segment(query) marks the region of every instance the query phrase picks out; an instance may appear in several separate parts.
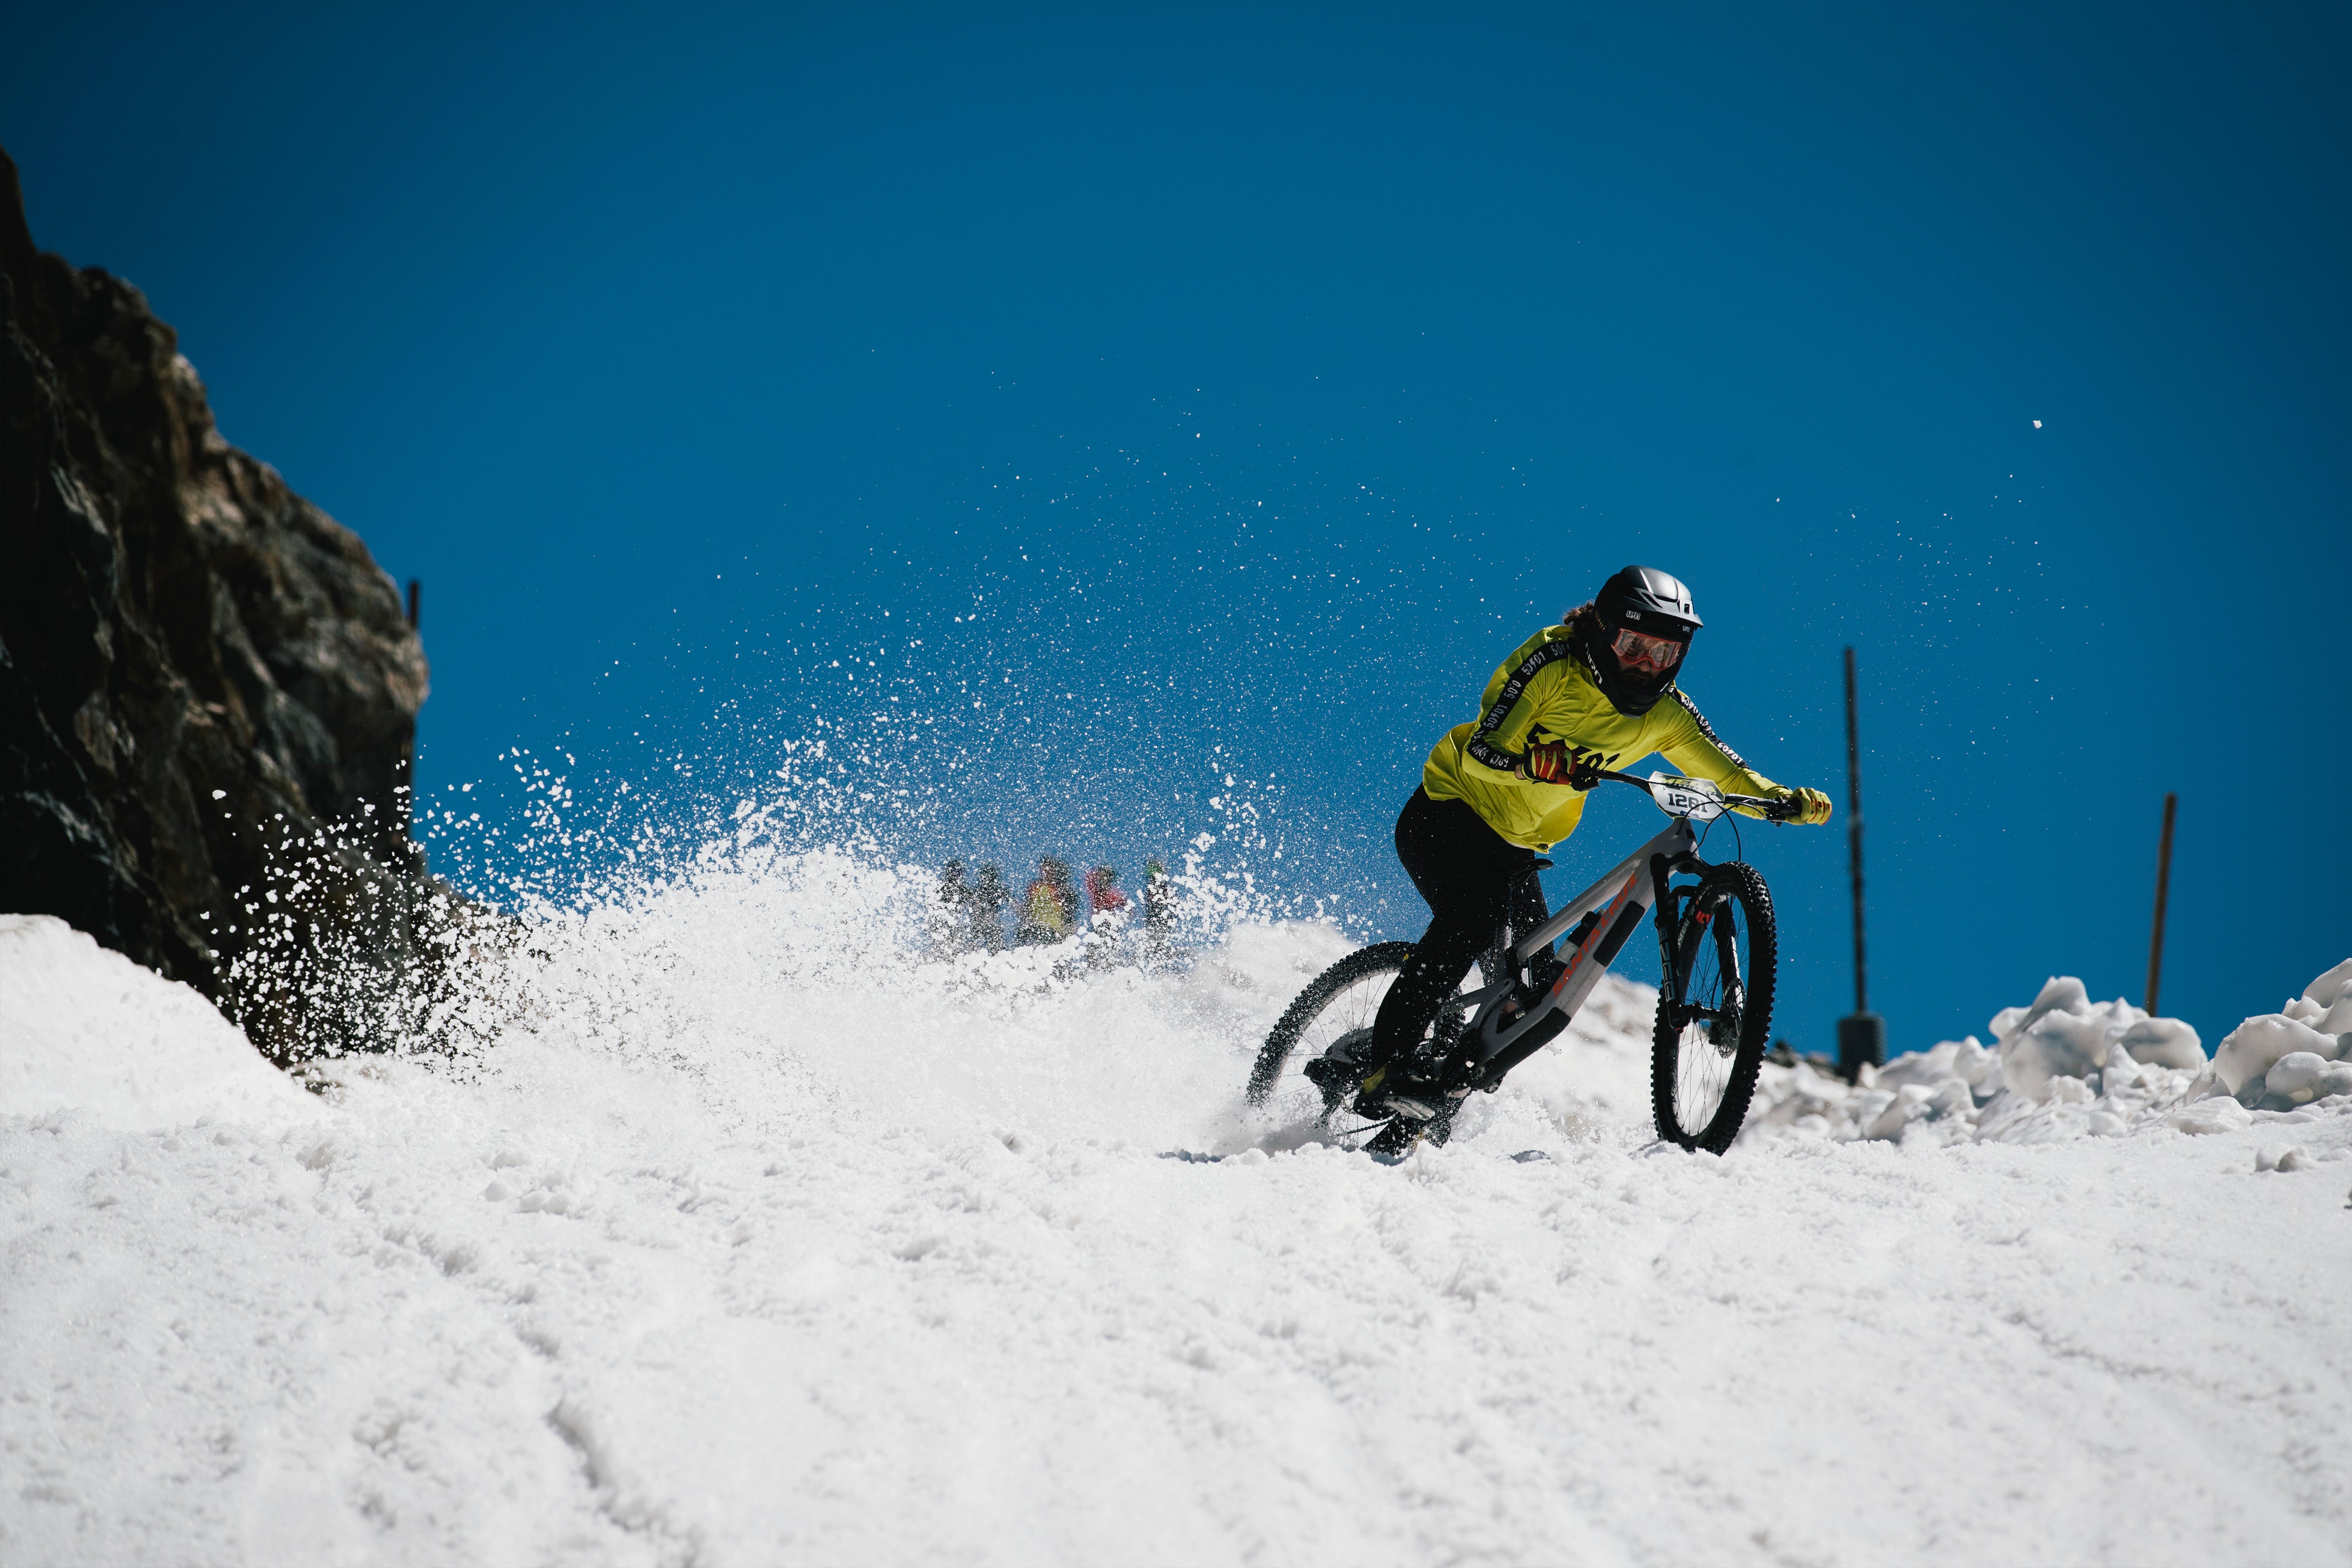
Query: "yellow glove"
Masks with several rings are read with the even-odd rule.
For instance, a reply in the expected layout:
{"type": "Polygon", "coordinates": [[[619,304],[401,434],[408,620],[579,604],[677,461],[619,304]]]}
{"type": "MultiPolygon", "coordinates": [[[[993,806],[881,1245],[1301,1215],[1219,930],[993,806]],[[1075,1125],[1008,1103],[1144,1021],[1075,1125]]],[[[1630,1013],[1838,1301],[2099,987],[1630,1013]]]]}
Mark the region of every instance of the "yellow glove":
{"type": "Polygon", "coordinates": [[[1793,804],[1797,809],[1790,820],[1808,826],[1827,824],[1832,815],[1832,802],[1825,793],[1809,788],[1796,788],[1787,792],[1782,798],[1793,804]]]}

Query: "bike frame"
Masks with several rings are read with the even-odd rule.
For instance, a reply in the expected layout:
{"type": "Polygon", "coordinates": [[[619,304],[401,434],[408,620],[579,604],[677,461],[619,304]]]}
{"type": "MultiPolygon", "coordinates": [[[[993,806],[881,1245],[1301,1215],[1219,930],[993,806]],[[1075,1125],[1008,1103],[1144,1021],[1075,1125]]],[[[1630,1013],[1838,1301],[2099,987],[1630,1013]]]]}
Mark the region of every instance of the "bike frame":
{"type": "MultiPolygon", "coordinates": [[[[1554,1029],[1530,1039],[1538,1026],[1557,1014],[1571,1021],[1652,906],[1664,909],[1670,876],[1680,873],[1704,874],[1710,867],[1696,856],[1697,841],[1689,815],[1675,815],[1668,826],[1619,863],[1511,949],[1509,973],[1493,984],[1453,998],[1450,1005],[1475,1010],[1464,1037],[1474,1045],[1468,1077],[1475,1087],[1491,1086],[1559,1031],[1554,1029]],[[1564,969],[1534,1006],[1507,1025],[1500,1020],[1505,1003],[1517,988],[1528,965],[1590,912],[1602,912],[1580,946],[1567,956],[1564,969]]],[[[1601,770],[1601,778],[1629,784],[1686,810],[1697,798],[1632,775],[1601,770]]],[[[1659,922],[1663,984],[1679,1003],[1680,975],[1675,954],[1666,950],[1672,937],[1663,911],[1659,922]]],[[[1699,807],[1763,807],[1777,813],[1784,808],[1780,802],[1718,794],[1699,807]]],[[[1538,859],[1528,874],[1536,874],[1552,863],[1538,859]]]]}
{"type": "Polygon", "coordinates": [[[1572,1020],[1652,906],[1663,878],[1654,873],[1654,859],[1671,868],[1695,856],[1697,841],[1687,820],[1678,818],[1583,890],[1542,925],[1512,946],[1510,973],[1492,984],[1451,999],[1451,1005],[1477,1009],[1465,1035],[1476,1042],[1471,1074],[1477,1081],[1499,1076],[1538,1047],[1512,1049],[1555,1013],[1572,1020]],[[1527,966],[1587,915],[1597,910],[1602,913],[1580,945],[1566,956],[1565,968],[1534,1007],[1507,1025],[1500,1021],[1504,1002],[1517,988],[1527,966]]]}

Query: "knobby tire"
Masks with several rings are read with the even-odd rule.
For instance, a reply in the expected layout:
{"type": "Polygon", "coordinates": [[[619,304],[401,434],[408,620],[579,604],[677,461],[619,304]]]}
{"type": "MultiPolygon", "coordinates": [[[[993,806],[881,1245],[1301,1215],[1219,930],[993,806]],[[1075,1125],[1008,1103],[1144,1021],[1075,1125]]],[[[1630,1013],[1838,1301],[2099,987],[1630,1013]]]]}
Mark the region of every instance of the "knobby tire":
{"type": "Polygon", "coordinates": [[[1403,941],[1374,944],[1352,952],[1328,968],[1297,996],[1272,1029],[1255,1063],[1248,1083],[1247,1097],[1251,1105],[1263,1105],[1282,1074],[1285,1065],[1305,1032],[1335,998],[1361,981],[1383,973],[1401,972],[1414,954],[1414,944],[1403,941]]]}
{"type": "MultiPolygon", "coordinates": [[[[1679,900],[1674,934],[1678,973],[1664,976],[1654,1034],[1653,1080],[1654,1122],[1660,1138],[1685,1148],[1723,1154],[1736,1139],[1748,1111],[1768,1043],[1776,980],[1777,931],[1769,893],[1760,875],[1748,863],[1732,861],[1710,868],[1688,900],[1679,900]],[[1682,1127],[1675,1108],[1678,1060],[1684,1046],[1679,1011],[1696,953],[1685,944],[1711,938],[1708,931],[1691,932],[1692,915],[1720,899],[1736,900],[1747,922],[1748,952],[1739,1031],[1722,1099],[1703,1128],[1682,1127]]],[[[1717,1048],[1702,1039],[1692,1043],[1698,1049],[1717,1048]]]]}

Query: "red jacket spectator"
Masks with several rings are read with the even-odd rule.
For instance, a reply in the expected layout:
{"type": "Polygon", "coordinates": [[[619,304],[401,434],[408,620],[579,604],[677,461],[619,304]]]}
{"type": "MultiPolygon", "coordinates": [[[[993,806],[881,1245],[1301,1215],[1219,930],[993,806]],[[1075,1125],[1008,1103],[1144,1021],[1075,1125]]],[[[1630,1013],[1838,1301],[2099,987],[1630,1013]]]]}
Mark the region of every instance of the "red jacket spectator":
{"type": "Polygon", "coordinates": [[[1098,913],[1125,910],[1129,905],[1128,896],[1116,886],[1117,872],[1108,866],[1097,866],[1088,872],[1086,880],[1087,890],[1093,911],[1098,913]]]}

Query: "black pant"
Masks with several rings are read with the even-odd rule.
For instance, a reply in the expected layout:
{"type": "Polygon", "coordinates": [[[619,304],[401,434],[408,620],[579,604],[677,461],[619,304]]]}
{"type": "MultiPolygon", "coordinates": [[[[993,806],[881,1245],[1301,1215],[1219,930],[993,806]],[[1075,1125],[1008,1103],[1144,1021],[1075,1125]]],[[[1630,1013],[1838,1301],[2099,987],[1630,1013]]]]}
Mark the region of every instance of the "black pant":
{"type": "Polygon", "coordinates": [[[1394,1060],[1420,1043],[1444,998],[1456,989],[1472,966],[1495,944],[1498,928],[1507,922],[1514,941],[1534,931],[1549,918],[1539,879],[1526,873],[1536,854],[1502,839],[1465,801],[1436,802],[1418,788],[1399,815],[1395,830],[1396,853],[1433,914],[1412,958],[1386,994],[1376,1018],[1372,1056],[1379,1060],[1394,1060]]]}

